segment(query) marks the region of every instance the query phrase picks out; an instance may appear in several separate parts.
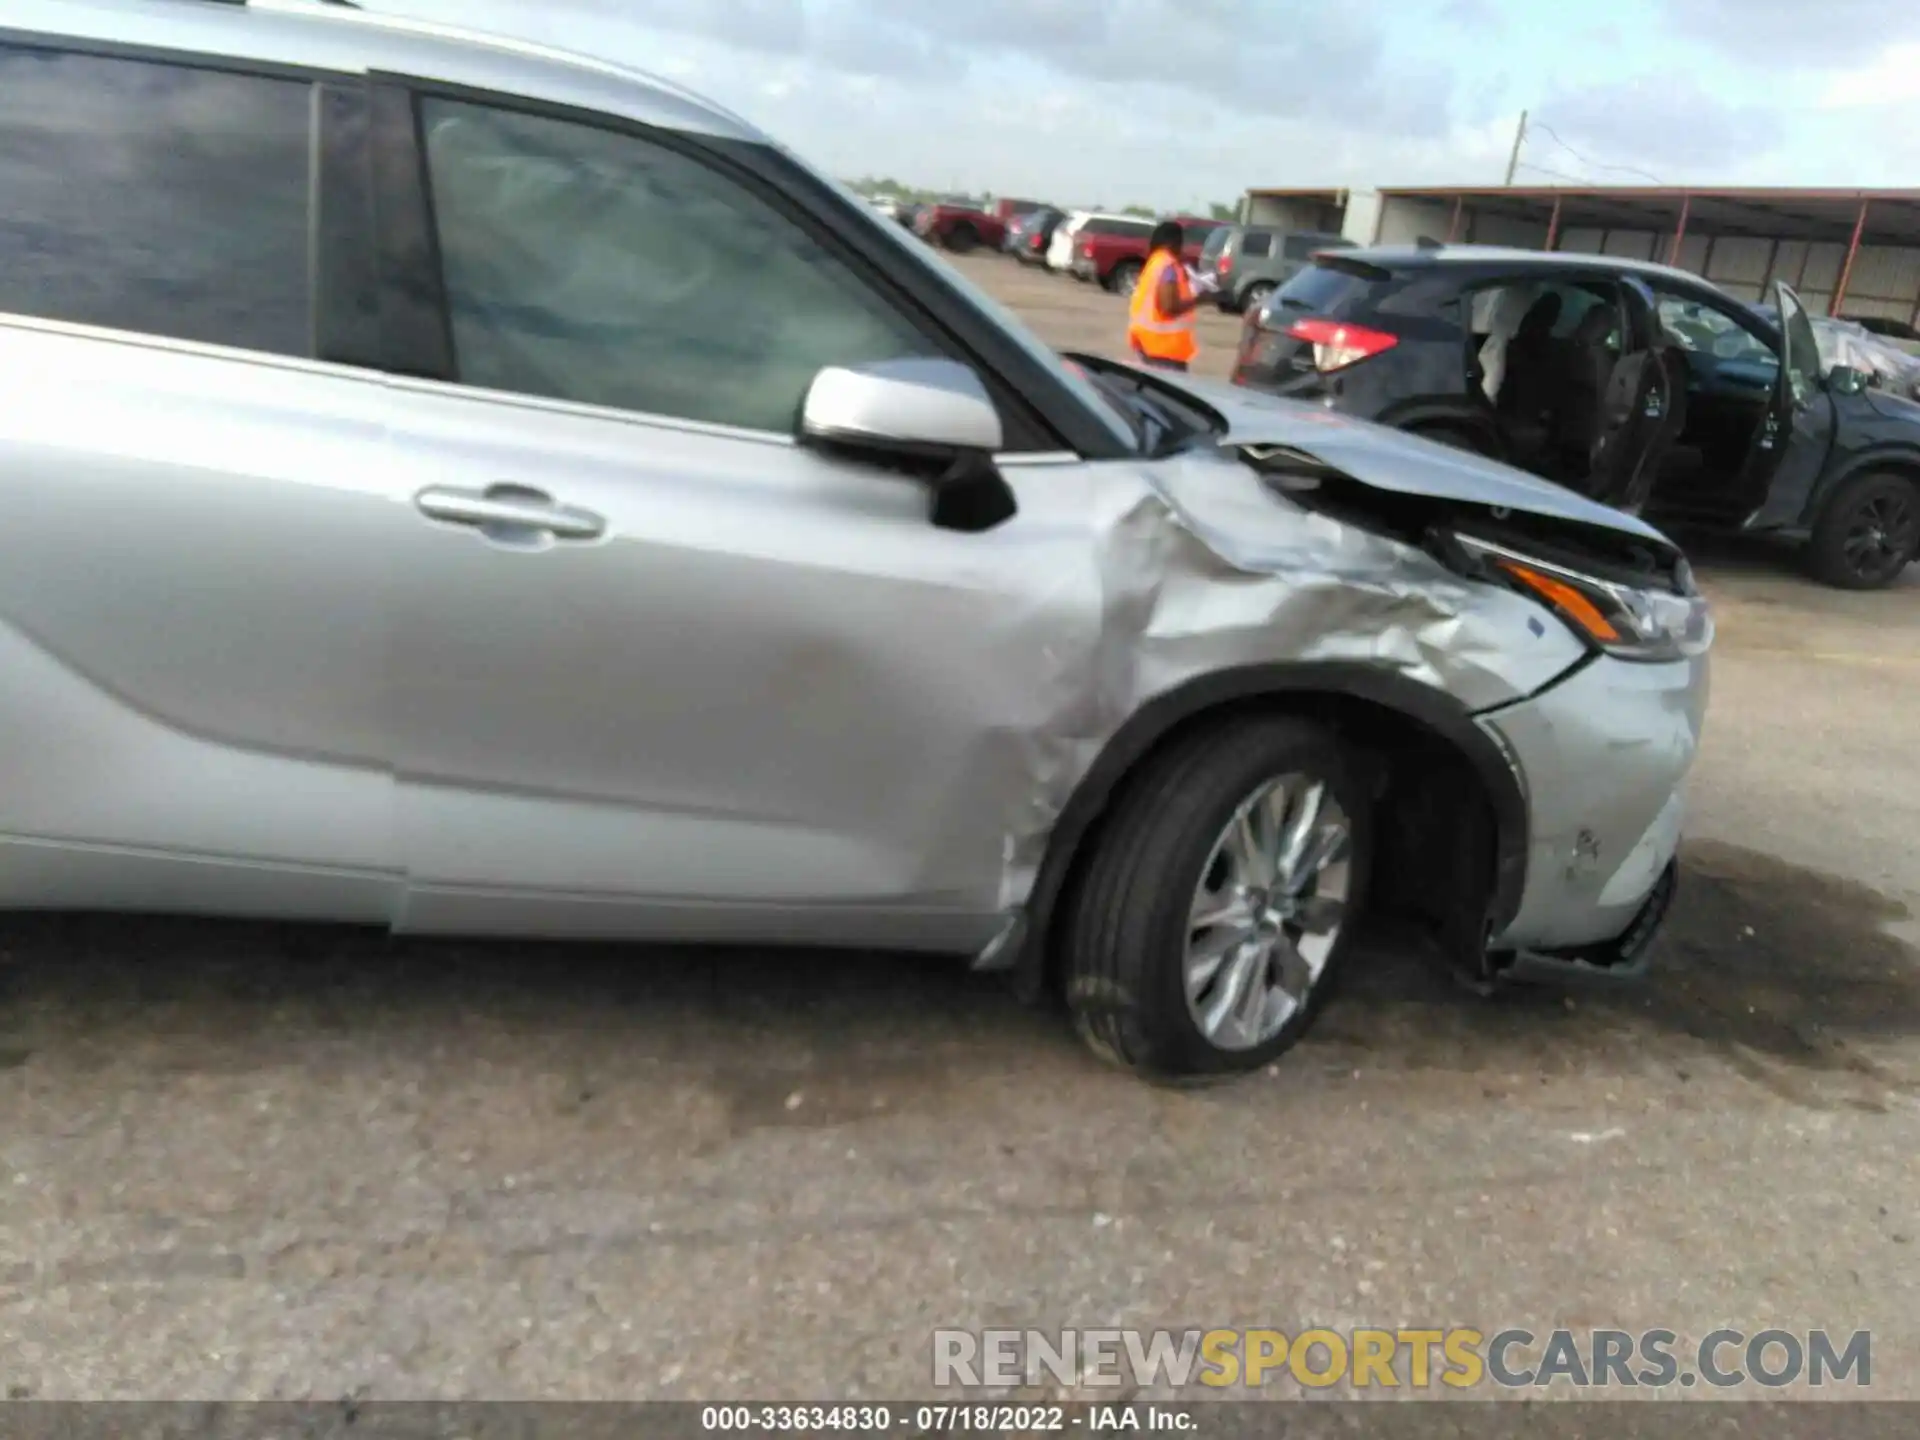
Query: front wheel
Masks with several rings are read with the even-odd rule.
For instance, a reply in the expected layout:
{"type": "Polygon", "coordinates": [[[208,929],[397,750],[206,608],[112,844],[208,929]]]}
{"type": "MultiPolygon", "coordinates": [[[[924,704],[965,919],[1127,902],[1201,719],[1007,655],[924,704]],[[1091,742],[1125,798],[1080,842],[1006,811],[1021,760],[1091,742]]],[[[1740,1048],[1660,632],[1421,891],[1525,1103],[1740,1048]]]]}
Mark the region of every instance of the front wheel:
{"type": "Polygon", "coordinates": [[[1228,1074],[1259,1068],[1299,1040],[1323,1002],[1363,908],[1372,850],[1371,812],[1355,759],[1334,733],[1291,717],[1262,717],[1222,724],[1190,737],[1150,762],[1120,796],[1069,901],[1064,952],[1067,1000],[1083,1036],[1100,1055],[1155,1079],[1228,1074]]]}
{"type": "Polygon", "coordinates": [[[1139,262],[1128,260],[1117,265],[1108,277],[1107,288],[1124,298],[1130,298],[1143,270],[1142,266],[1139,262]]]}
{"type": "Polygon", "coordinates": [[[1817,580],[1838,588],[1860,590],[1881,589],[1893,583],[1920,550],[1920,490],[1904,476],[1882,472],[1860,475],[1845,482],[1830,499],[1814,529],[1807,551],[1809,568],[1817,580]]]}

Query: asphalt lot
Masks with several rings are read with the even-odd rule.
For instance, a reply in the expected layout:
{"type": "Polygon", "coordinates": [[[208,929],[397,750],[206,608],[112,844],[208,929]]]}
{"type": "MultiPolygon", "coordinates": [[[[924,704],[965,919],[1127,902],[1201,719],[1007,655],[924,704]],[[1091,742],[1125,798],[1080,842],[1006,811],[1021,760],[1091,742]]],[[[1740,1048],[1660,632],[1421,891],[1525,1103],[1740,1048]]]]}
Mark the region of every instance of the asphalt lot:
{"type": "MultiPolygon", "coordinates": [[[[1401,952],[1369,952],[1318,1030],[1277,1070],[1222,1089],[1161,1092],[1098,1066],[1060,1024],[951,964],[882,956],[408,943],[325,929],[94,917],[24,917],[0,925],[0,1385],[32,1397],[925,1397],[934,1326],[1571,1326],[1873,1329],[1875,1396],[1920,1396],[1920,857],[1914,725],[1920,710],[1920,573],[1894,593],[1853,597],[1816,589],[1764,551],[1713,551],[1704,568],[1722,624],[1709,737],[1695,780],[1683,885],[1652,980],[1633,990],[1467,995],[1401,952]]],[[[979,256],[964,265],[1063,346],[1119,347],[1121,304],[1089,288],[979,256]]],[[[1201,337],[1217,370],[1233,327],[1209,320],[1201,337]]]]}

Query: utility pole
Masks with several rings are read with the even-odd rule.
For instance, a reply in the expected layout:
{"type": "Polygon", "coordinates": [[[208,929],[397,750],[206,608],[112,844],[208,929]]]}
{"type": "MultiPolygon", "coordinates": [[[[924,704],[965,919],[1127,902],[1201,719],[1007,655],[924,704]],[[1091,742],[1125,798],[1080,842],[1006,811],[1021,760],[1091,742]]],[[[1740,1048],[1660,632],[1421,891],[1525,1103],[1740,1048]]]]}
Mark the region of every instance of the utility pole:
{"type": "Polygon", "coordinates": [[[1519,120],[1505,176],[1504,184],[1509,187],[1513,185],[1516,171],[1527,130],[1528,112],[1523,110],[1519,120]]]}

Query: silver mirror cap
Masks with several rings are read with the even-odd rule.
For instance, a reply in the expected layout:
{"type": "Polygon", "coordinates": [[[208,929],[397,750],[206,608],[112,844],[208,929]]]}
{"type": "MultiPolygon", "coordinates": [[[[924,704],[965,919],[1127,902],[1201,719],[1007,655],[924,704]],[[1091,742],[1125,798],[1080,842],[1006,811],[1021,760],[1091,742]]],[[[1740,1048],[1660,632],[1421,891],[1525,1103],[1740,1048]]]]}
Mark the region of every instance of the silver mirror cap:
{"type": "Polygon", "coordinates": [[[826,367],[817,374],[807,391],[800,420],[803,436],[824,441],[882,448],[893,445],[915,448],[996,453],[1004,440],[1001,420],[980,378],[968,367],[945,358],[906,358],[852,367],[826,367]]]}

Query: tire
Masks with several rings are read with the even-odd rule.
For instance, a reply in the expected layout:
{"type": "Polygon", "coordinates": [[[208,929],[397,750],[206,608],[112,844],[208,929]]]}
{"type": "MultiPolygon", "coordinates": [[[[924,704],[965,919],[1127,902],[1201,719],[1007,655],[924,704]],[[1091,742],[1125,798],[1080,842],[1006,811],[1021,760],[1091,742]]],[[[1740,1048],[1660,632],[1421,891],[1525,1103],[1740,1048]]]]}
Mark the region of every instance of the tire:
{"type": "Polygon", "coordinates": [[[1294,1044],[1312,1023],[1335,981],[1364,907],[1372,850],[1371,810],[1355,759],[1336,736],[1317,724],[1291,717],[1255,717],[1212,725],[1149,760],[1118,797],[1069,896],[1062,955],[1066,1000],[1080,1033],[1096,1053],[1147,1078],[1161,1080],[1228,1075],[1257,1069],[1294,1044]],[[1259,952],[1233,948],[1191,1000],[1188,983],[1189,948],[1247,933],[1263,943],[1272,930],[1248,931],[1238,926],[1192,927],[1201,900],[1230,899],[1235,884],[1226,833],[1240,808],[1282,777],[1306,777],[1289,790],[1297,799],[1313,782],[1323,786],[1322,821],[1345,821],[1344,868],[1337,859],[1317,874],[1315,905],[1327,905],[1330,877],[1344,878],[1341,917],[1332,934],[1294,948],[1291,922],[1280,929],[1294,958],[1309,957],[1304,970],[1293,964],[1286,999],[1269,988],[1254,1030],[1240,1029],[1237,1009],[1223,1029],[1210,1035],[1200,1016],[1218,1003],[1241,957],[1263,982],[1279,976],[1272,960],[1257,961],[1259,952]]]}
{"type": "Polygon", "coordinates": [[[1865,591],[1892,585],[1920,550],[1920,488],[1903,475],[1883,471],[1861,474],[1842,483],[1824,506],[1807,548],[1807,564],[1815,579],[1835,588],[1865,591]]]}
{"type": "Polygon", "coordinates": [[[1105,281],[1105,288],[1124,298],[1130,299],[1134,288],[1144,268],[1139,261],[1125,260],[1116,265],[1105,281]]]}
{"type": "Polygon", "coordinates": [[[967,253],[974,249],[979,242],[979,235],[973,226],[964,223],[954,226],[945,237],[946,248],[956,253],[967,253]]]}
{"type": "Polygon", "coordinates": [[[1442,445],[1469,453],[1492,458],[1494,453],[1485,440],[1463,427],[1441,424],[1411,426],[1408,432],[1442,445]]]}
{"type": "Polygon", "coordinates": [[[1271,295],[1276,287],[1270,282],[1260,281],[1249,285],[1239,298],[1238,307],[1242,312],[1257,311],[1271,295]]]}

